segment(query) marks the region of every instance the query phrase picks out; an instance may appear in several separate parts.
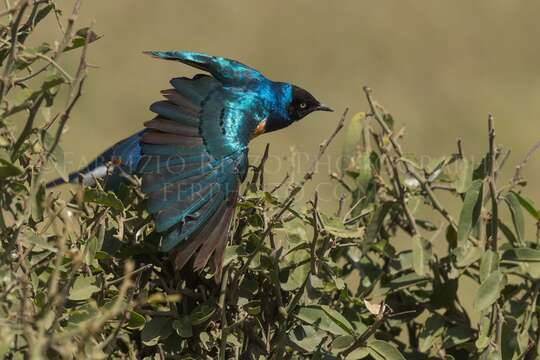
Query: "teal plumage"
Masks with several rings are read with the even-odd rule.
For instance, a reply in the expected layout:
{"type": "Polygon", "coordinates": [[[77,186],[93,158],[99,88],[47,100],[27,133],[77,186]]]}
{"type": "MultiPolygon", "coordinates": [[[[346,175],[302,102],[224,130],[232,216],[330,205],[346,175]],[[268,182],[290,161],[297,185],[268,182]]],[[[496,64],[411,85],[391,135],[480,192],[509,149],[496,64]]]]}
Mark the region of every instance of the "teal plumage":
{"type": "MultiPolygon", "coordinates": [[[[195,253],[194,269],[202,269],[213,254],[216,279],[220,278],[223,254],[240,184],[245,178],[248,167],[247,154],[249,141],[259,134],[283,128],[316,110],[331,111],[305,90],[291,84],[271,81],[257,71],[236,61],[199,53],[174,51],[168,52],[153,51],[148,53],[153,57],[181,62],[206,72],[211,75],[199,74],[192,78],[176,78],[171,80],[172,88],[162,91],[165,100],[153,103],[149,109],[156,114],[155,118],[145,123],[145,129],[113,146],[89,166],[71,175],[71,182],[81,176],[85,183],[91,183],[93,176],[101,174],[106,163],[114,159],[113,188],[127,175],[137,175],[142,177],[142,191],[148,196],[147,209],[153,216],[158,232],[163,233],[162,251],[175,251],[176,268],[182,268],[195,253]]],[[[60,181],[54,181],[49,185],[57,185],[60,181]]]]}

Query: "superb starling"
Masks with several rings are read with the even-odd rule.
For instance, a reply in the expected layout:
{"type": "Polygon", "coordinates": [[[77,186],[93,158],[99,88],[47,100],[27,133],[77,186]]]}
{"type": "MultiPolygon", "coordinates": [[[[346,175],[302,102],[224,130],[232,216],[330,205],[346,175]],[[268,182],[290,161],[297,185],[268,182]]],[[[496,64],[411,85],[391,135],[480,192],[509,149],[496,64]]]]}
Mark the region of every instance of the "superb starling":
{"type": "MultiPolygon", "coordinates": [[[[112,188],[133,175],[142,176],[142,191],[147,195],[147,210],[153,215],[157,231],[163,234],[161,245],[163,251],[174,251],[176,269],[181,269],[196,252],[193,266],[196,271],[204,268],[212,254],[217,280],[221,275],[222,259],[240,185],[246,177],[248,166],[247,154],[249,141],[258,135],[284,128],[314,111],[332,111],[304,89],[288,83],[271,81],[258,71],[236,61],[200,53],[169,51],[146,52],[153,57],[181,62],[211,74],[199,74],[191,78],[181,77],[170,80],[172,88],[162,91],[165,100],[153,103],[149,108],[157,116],[144,124],[145,129],[113,145],[88,166],[70,175],[69,181],[81,180],[85,184],[91,185],[95,178],[104,176],[112,164],[113,170],[107,181],[108,188],[112,188]]],[[[63,182],[57,179],[48,185],[53,186],[63,182]]]]}

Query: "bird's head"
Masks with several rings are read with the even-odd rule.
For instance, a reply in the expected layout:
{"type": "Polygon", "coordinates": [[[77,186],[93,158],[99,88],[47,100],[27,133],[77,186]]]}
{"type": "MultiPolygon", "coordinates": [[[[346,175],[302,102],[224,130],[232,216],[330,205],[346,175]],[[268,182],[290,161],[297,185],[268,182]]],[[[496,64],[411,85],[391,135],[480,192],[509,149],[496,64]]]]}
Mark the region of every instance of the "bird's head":
{"type": "Polygon", "coordinates": [[[287,107],[287,113],[291,121],[296,121],[301,119],[311,113],[315,111],[333,111],[332,109],[326,106],[321,103],[312,95],[307,91],[299,87],[292,85],[292,96],[291,101],[287,107]]]}
{"type": "Polygon", "coordinates": [[[314,111],[333,111],[332,109],[324,105],[320,102],[312,95],[307,91],[297,86],[284,83],[278,83],[283,86],[283,88],[286,93],[283,97],[282,108],[277,109],[271,113],[269,117],[262,122],[256,130],[254,136],[264,133],[281,129],[288,126],[294,122],[303,118],[314,111]]]}

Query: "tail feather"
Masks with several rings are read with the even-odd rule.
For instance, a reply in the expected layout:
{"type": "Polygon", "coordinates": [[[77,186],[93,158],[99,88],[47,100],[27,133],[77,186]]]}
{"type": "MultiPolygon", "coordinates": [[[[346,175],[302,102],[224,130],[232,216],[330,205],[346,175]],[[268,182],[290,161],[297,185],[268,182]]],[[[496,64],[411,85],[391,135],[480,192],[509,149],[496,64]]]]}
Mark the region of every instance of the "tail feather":
{"type": "Polygon", "coordinates": [[[95,178],[104,178],[107,174],[109,165],[112,164],[113,170],[111,177],[106,185],[108,189],[113,190],[123,181],[131,175],[135,174],[137,168],[141,157],[141,151],[139,142],[145,131],[145,129],[115,144],[100,155],[85,167],[70,174],[67,182],[61,178],[53,180],[46,184],[47,189],[67,183],[75,183],[80,181],[85,185],[93,185],[95,182],[95,178]]]}

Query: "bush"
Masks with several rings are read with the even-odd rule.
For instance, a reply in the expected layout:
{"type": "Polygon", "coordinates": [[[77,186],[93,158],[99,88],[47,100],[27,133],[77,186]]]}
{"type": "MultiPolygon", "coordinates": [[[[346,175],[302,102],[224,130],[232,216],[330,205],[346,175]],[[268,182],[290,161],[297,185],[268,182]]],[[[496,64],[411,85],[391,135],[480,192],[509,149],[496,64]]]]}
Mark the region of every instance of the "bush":
{"type": "Polygon", "coordinates": [[[489,118],[488,151],[479,164],[472,163],[458,142],[457,152],[423,164],[401,148],[402,132],[395,126],[393,117],[375,101],[369,88],[364,88],[369,111],[353,115],[346,128],[341,174],[329,174],[343,189],[344,196],[335,203],[336,212],[323,212],[316,193],[308,203],[300,204],[297,196],[313,175],[319,159],[343,126],[345,113],[334,133],[322,144],[313,164],[299,183],[284,182],[271,190],[264,183],[264,166],[269,150],[252,172],[238,206],[236,220],[225,255],[223,282],[217,286],[209,269],[197,274],[187,269],[175,272],[166,254],[158,252],[159,239],[144,208],[144,199],[136,185],[125,185],[115,194],[97,188],[76,187],[66,200],[44,189],[43,172],[51,163],[64,178],[63,152],[58,143],[82,90],[87,68],[85,57],[89,44],[99,38],[89,27],[74,31],[79,2],[63,26],[64,38],[29,49],[24,42],[44,18],[60,14],[52,1],[21,1],[3,13],[0,50],[1,76],[0,199],[0,353],[6,358],[54,358],[305,359],[536,359],[540,330],[536,304],[539,292],[540,259],[539,236],[525,235],[526,222],[532,220],[539,229],[540,211],[525,196],[521,170],[535,149],[531,150],[509,181],[501,182],[499,175],[509,153],[494,144],[493,118],[489,118]],[[66,53],[79,51],[79,68],[71,75],[58,64],[58,59],[66,53]],[[477,284],[473,306],[464,306],[470,296],[457,290],[467,282],[477,284]],[[58,94],[67,94],[66,106],[57,106],[58,94]],[[276,195],[279,188],[290,186],[284,200],[276,195]],[[439,193],[449,193],[443,204],[439,193]]]}

